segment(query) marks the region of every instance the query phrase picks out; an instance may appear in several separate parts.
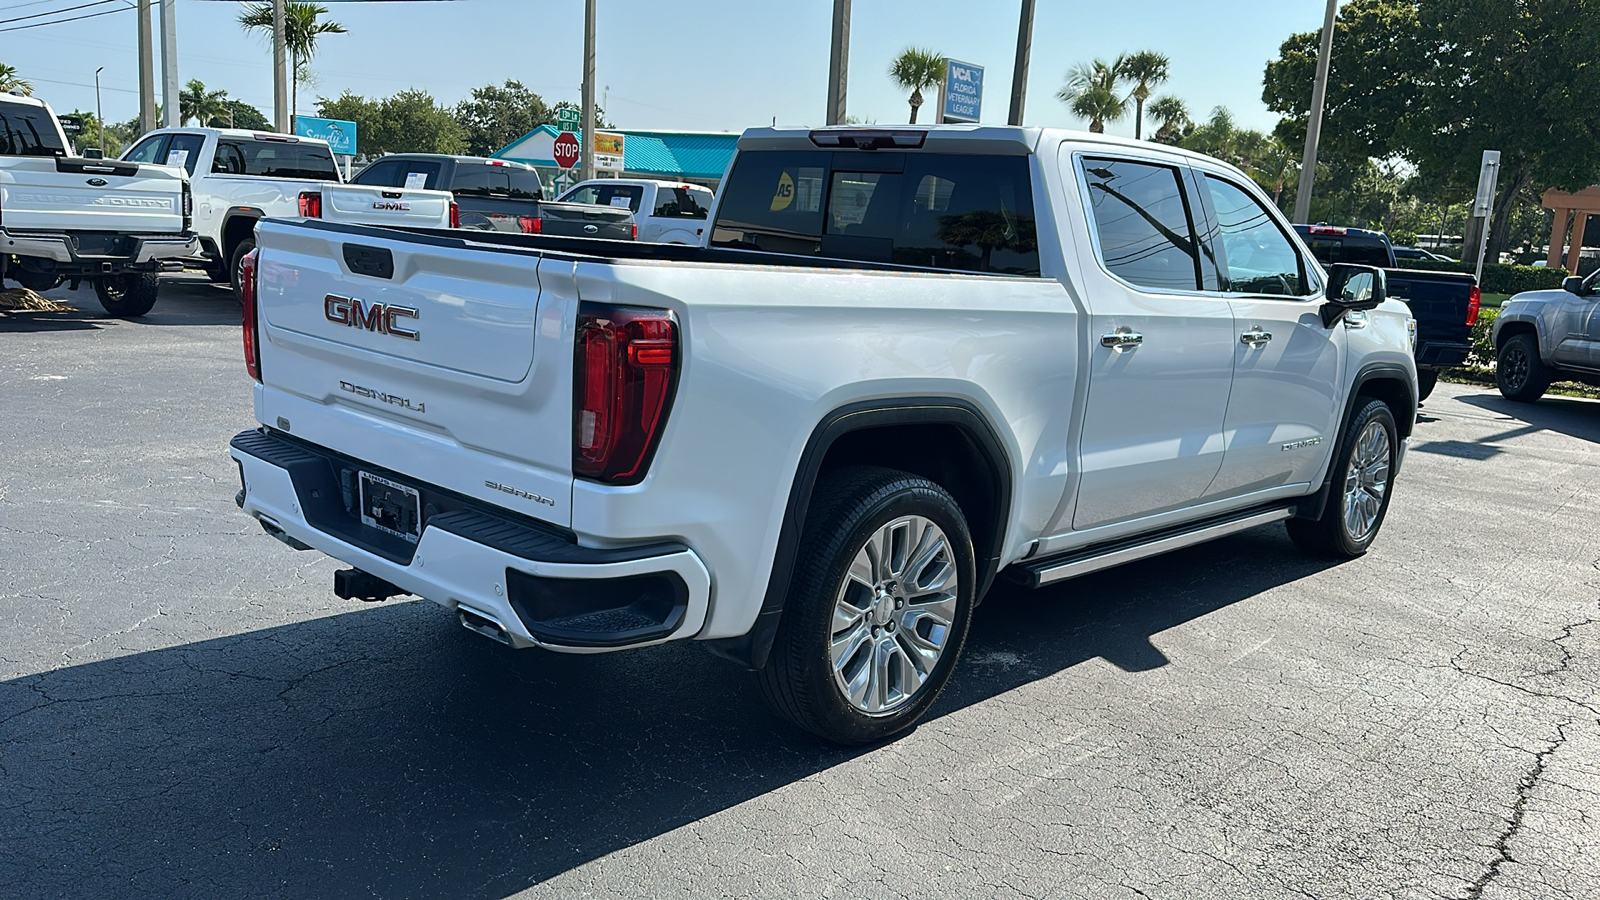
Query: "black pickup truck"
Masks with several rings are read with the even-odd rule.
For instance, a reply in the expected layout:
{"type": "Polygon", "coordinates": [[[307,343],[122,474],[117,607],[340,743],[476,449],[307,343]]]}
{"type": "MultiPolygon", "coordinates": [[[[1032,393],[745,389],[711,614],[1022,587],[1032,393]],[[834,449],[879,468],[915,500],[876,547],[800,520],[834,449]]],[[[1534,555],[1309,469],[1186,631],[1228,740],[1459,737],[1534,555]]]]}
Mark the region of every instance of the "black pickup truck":
{"type": "Polygon", "coordinates": [[[1388,295],[1406,301],[1417,321],[1418,337],[1415,354],[1418,371],[1419,400],[1428,397],[1436,383],[1439,371],[1462,365],[1471,349],[1471,334],[1478,317],[1481,297],[1475,276],[1467,273],[1398,269],[1395,254],[1387,236],[1384,232],[1320,224],[1293,226],[1315,255],[1325,265],[1342,262],[1378,266],[1385,271],[1388,295]]]}

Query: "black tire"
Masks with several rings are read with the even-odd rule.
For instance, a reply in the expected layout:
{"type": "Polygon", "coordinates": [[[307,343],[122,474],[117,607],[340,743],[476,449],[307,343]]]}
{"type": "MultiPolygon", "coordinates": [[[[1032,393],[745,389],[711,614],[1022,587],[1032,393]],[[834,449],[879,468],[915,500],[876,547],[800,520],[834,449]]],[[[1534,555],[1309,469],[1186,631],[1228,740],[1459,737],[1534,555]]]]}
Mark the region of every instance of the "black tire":
{"type": "Polygon", "coordinates": [[[236,299],[242,300],[240,272],[245,256],[256,248],[256,242],[251,238],[246,238],[238,243],[230,256],[229,267],[229,281],[233,287],[236,299]]]}
{"type": "Polygon", "coordinates": [[[1436,386],[1438,379],[1438,371],[1431,369],[1419,369],[1417,378],[1418,384],[1418,401],[1420,402],[1428,398],[1436,386]]]}
{"type": "Polygon", "coordinates": [[[818,480],[806,521],[783,614],[768,661],[758,674],[763,693],[775,710],[796,725],[828,741],[852,746],[880,741],[914,726],[937,698],[949,678],[964,644],[975,600],[976,569],[970,535],[962,510],[945,490],[929,480],[903,472],[875,467],[853,467],[827,473],[818,480]],[[922,538],[911,538],[923,522],[937,527],[920,529],[937,544],[937,532],[944,534],[944,550],[932,554],[919,570],[902,569],[895,581],[877,582],[878,591],[859,580],[846,582],[853,563],[871,538],[904,530],[906,540],[889,542],[900,549],[901,566],[909,566],[922,538]],[[873,685],[862,692],[887,698],[891,681],[899,681],[900,697],[871,713],[846,697],[845,672],[852,664],[873,685]],[[955,590],[920,593],[914,577],[929,583],[943,574],[955,576],[955,590]],[[854,620],[836,630],[836,608],[845,609],[846,597],[864,599],[854,620]],[[942,635],[944,643],[926,672],[914,662],[914,655],[942,635]],[[830,643],[853,632],[857,637],[844,652],[837,681],[830,643]],[[954,603],[947,628],[919,611],[948,609],[954,603]],[[905,692],[907,665],[924,680],[905,692]],[[878,691],[868,667],[882,675],[883,691],[878,691]]]}
{"type": "Polygon", "coordinates": [[[227,265],[221,264],[207,267],[203,270],[209,281],[214,284],[232,284],[232,275],[227,265]]]}
{"type": "Polygon", "coordinates": [[[1497,352],[1496,369],[1496,383],[1502,395],[1507,399],[1517,402],[1531,403],[1540,399],[1554,379],[1554,372],[1542,360],[1539,353],[1537,338],[1534,334],[1523,333],[1514,335],[1501,344],[1497,352]]]}
{"type": "Polygon", "coordinates": [[[1344,431],[1330,476],[1333,487],[1319,519],[1294,518],[1286,522],[1289,536],[1302,551],[1311,555],[1341,559],[1353,559],[1366,553],[1382,526],[1391,498],[1399,441],[1393,412],[1383,401],[1371,399],[1359,408],[1344,431]],[[1369,425],[1382,430],[1386,448],[1381,479],[1375,478],[1374,465],[1353,465],[1353,458],[1369,449],[1361,439],[1368,434],[1369,425]],[[1371,484],[1381,480],[1381,498],[1372,499],[1371,484]],[[1363,505],[1352,522],[1352,505],[1358,503],[1363,505]],[[1361,487],[1363,494],[1353,495],[1352,488],[1361,487]],[[1371,524],[1363,530],[1357,527],[1369,519],[1371,524]]]}
{"type": "Polygon", "coordinates": [[[94,280],[94,288],[100,303],[107,313],[116,317],[128,318],[142,316],[150,312],[156,302],[159,289],[159,275],[154,272],[139,272],[120,275],[99,277],[94,280]]]}

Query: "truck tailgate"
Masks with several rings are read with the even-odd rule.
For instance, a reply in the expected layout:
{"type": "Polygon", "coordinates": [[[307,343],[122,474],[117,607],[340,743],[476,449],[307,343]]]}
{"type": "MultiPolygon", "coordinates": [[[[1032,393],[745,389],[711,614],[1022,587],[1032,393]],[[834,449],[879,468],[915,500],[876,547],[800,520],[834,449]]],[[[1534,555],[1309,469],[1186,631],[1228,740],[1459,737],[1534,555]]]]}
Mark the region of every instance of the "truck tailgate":
{"type": "Polygon", "coordinates": [[[1476,283],[1475,277],[1468,273],[1411,270],[1405,269],[1386,269],[1385,273],[1389,295],[1406,301],[1417,321],[1419,341],[1427,343],[1470,344],[1472,328],[1467,323],[1471,292],[1476,283]]]}
{"type": "Polygon", "coordinates": [[[28,232],[68,232],[111,231],[139,234],[175,234],[183,232],[182,204],[184,185],[181,170],[110,160],[40,157],[6,157],[0,169],[0,225],[9,230],[28,232]]]}
{"type": "Polygon", "coordinates": [[[450,223],[450,208],[453,198],[449,192],[433,190],[392,188],[338,183],[326,183],[319,186],[322,197],[322,218],[336,222],[403,227],[448,227],[450,223]]]}
{"type": "Polygon", "coordinates": [[[611,207],[589,204],[541,201],[539,205],[542,222],[542,233],[557,236],[589,237],[622,240],[634,239],[634,219],[632,211],[626,207],[611,207]]]}
{"type": "Polygon", "coordinates": [[[533,251],[486,252],[457,242],[393,231],[304,220],[265,220],[257,228],[260,251],[257,302],[263,383],[257,390],[257,417],[308,441],[398,474],[565,526],[570,522],[573,340],[577,302],[572,261],[548,260],[533,251]]]}

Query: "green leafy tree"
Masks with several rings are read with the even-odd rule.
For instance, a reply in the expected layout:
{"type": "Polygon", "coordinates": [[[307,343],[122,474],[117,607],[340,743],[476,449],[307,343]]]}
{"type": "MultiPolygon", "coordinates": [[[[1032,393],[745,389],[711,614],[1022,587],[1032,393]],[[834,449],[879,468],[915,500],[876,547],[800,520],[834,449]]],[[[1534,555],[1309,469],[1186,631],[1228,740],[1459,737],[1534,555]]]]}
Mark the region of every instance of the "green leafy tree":
{"type": "Polygon", "coordinates": [[[32,95],[34,89],[32,84],[18,75],[15,67],[0,62],[0,92],[17,91],[25,95],[32,95]]]}
{"type": "Polygon", "coordinates": [[[1282,207],[1286,200],[1286,191],[1298,176],[1298,163],[1293,153],[1277,136],[1239,127],[1233,115],[1227,108],[1218,106],[1206,121],[1192,126],[1178,144],[1186,149],[1206,154],[1234,165],[1245,172],[1282,207]]]}
{"type": "Polygon", "coordinates": [[[555,113],[538,94],[534,93],[519,81],[507,80],[503,86],[489,85],[471,90],[471,98],[458,104],[455,113],[463,128],[468,154],[488,157],[538,126],[555,122],[555,113]]]}
{"type": "Polygon", "coordinates": [[[1087,64],[1076,65],[1068,72],[1066,84],[1057,93],[1057,98],[1067,105],[1074,115],[1089,120],[1089,130],[1094,133],[1104,133],[1106,124],[1120,120],[1127,113],[1127,99],[1118,95],[1125,57],[1120,57],[1110,63],[1097,59],[1087,64]]]}
{"type": "Polygon", "coordinates": [[[271,131],[273,126],[269,119],[257,108],[238,99],[229,99],[224,104],[225,110],[216,117],[217,121],[226,123],[228,127],[260,131],[271,131]]]}
{"type": "Polygon", "coordinates": [[[1123,57],[1121,61],[1121,76],[1134,83],[1129,95],[1135,102],[1135,139],[1141,139],[1145,106],[1157,86],[1165,83],[1169,79],[1170,60],[1166,55],[1153,51],[1140,51],[1123,57]]]}
{"type": "MultiPolygon", "coordinates": [[[[320,38],[325,35],[349,33],[341,23],[321,19],[330,12],[327,8],[312,2],[290,0],[285,5],[285,43],[290,55],[293,76],[291,109],[298,110],[298,86],[310,78],[309,63],[314,58],[320,38]]],[[[273,5],[270,1],[250,4],[239,16],[238,21],[245,30],[264,33],[269,42],[273,39],[274,25],[273,5]]]]}
{"type": "MultiPolygon", "coordinates": [[[[1501,150],[1502,166],[1489,240],[1490,260],[1512,243],[1512,226],[1539,193],[1548,188],[1581,189],[1600,178],[1600,66],[1595,66],[1600,0],[1350,0],[1338,14],[1323,130],[1324,145],[1343,157],[1381,159],[1396,155],[1415,167],[1423,179],[1464,200],[1475,186],[1482,150],[1501,150]]],[[[1305,132],[1318,34],[1291,35],[1267,68],[1262,99],[1285,118],[1278,131],[1291,140],[1305,132]]]]}
{"type": "Polygon", "coordinates": [[[180,124],[186,124],[193,119],[199,127],[211,127],[219,117],[225,126],[228,109],[226,91],[222,90],[209,90],[199,79],[191,79],[179,94],[180,106],[180,124]]]}
{"type": "Polygon", "coordinates": [[[1037,249],[1036,227],[1032,217],[1018,217],[995,210],[977,210],[970,213],[940,216],[936,237],[942,242],[957,248],[976,245],[980,251],[980,271],[990,271],[992,252],[996,249],[1008,249],[1020,252],[1030,252],[1037,249]]]}
{"type": "Polygon", "coordinates": [[[946,57],[932,50],[908,47],[895,58],[889,69],[889,76],[901,89],[909,91],[910,123],[916,124],[919,110],[924,103],[923,90],[939,85],[944,78],[946,66],[946,57]]]}
{"type": "Polygon", "coordinates": [[[1179,143],[1194,127],[1186,104],[1179,98],[1167,95],[1155,99],[1148,107],[1149,114],[1161,125],[1152,138],[1157,142],[1170,145],[1179,143]]]}
{"type": "Polygon", "coordinates": [[[101,149],[104,155],[110,159],[118,156],[125,145],[125,141],[115,125],[107,125],[102,133],[100,121],[93,111],[74,110],[68,115],[80,118],[82,124],[79,132],[74,135],[69,135],[69,139],[80,152],[86,148],[94,147],[101,149]]]}

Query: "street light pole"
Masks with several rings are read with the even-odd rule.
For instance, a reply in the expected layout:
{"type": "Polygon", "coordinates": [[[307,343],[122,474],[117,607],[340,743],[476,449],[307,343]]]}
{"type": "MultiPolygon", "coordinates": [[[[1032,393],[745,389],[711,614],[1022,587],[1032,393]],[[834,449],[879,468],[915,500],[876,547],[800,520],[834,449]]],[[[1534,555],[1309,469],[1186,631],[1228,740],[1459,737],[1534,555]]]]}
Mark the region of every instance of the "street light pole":
{"type": "Polygon", "coordinates": [[[1309,224],[1310,209],[1327,83],[1330,69],[1333,34],[1338,0],[1328,0],[1308,123],[1308,131],[1293,220],[1297,224],[1309,224]]]}
{"type": "Polygon", "coordinates": [[[156,112],[152,13],[151,0],[138,0],[137,7],[138,26],[139,84],[139,131],[141,135],[156,128],[156,112]]]}
{"type": "Polygon", "coordinates": [[[596,0],[585,0],[584,69],[582,87],[582,138],[580,150],[580,180],[587,181],[595,177],[594,145],[596,138],[595,92],[595,54],[596,0]]]}
{"type": "Polygon", "coordinates": [[[95,69],[96,109],[96,115],[99,128],[99,146],[103,155],[106,151],[104,124],[100,85],[100,76],[105,66],[95,69]]]}
{"type": "Polygon", "coordinates": [[[286,41],[285,0],[273,0],[273,48],[275,128],[280,133],[291,133],[293,128],[293,112],[290,108],[290,97],[286,41]]]}
{"type": "Polygon", "coordinates": [[[842,125],[847,115],[847,83],[851,6],[850,0],[834,0],[834,6],[825,125],[842,125]]]}
{"type": "Polygon", "coordinates": [[[160,16],[162,40],[163,122],[165,127],[176,127],[180,125],[180,108],[175,11],[175,0],[160,0],[160,16]]]}
{"type": "Polygon", "coordinates": [[[1019,127],[1023,122],[1026,88],[1031,50],[1031,36],[1033,25],[1035,0],[1022,0],[1016,55],[1013,79],[1010,112],[1007,123],[1019,127]]]}

